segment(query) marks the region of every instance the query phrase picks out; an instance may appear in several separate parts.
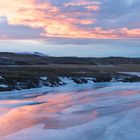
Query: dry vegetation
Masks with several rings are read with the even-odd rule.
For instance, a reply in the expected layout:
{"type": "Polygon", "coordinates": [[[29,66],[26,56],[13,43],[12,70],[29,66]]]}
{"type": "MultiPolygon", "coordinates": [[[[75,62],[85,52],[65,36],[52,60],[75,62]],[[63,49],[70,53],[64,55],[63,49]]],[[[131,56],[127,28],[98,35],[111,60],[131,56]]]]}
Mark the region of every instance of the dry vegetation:
{"type": "MultiPolygon", "coordinates": [[[[78,58],[70,57],[72,58],[62,57],[48,57],[33,55],[24,55],[9,53],[0,53],[0,76],[2,77],[0,80],[0,84],[4,84],[8,85],[8,88],[0,88],[0,91],[28,88],[39,87],[40,79],[41,81],[40,77],[47,76],[49,81],[45,82],[47,81],[42,81],[47,87],[48,82],[53,86],[60,85],[58,76],[59,77],[74,77],[72,78],[81,77],[91,77],[96,78],[96,82],[107,82],[112,80],[113,78],[120,79],[125,82],[138,82],[140,81],[140,77],[135,76],[131,76],[127,74],[121,74],[118,72],[140,72],[140,59],[138,58],[117,58],[113,57],[107,58],[78,58]],[[21,85],[17,85],[18,82],[21,85]]],[[[78,83],[82,83],[77,80],[73,79],[78,83]]],[[[87,82],[84,80],[83,78],[83,82],[87,82]]]]}

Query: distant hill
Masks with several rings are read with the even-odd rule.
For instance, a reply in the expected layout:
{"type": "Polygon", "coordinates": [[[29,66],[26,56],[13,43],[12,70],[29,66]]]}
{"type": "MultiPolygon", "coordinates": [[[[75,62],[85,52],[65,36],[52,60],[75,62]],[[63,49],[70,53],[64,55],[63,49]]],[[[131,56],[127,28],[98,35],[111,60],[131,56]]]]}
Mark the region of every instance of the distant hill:
{"type": "Polygon", "coordinates": [[[26,52],[17,53],[5,52],[0,52],[0,65],[38,65],[42,64],[46,65],[51,64],[76,64],[99,65],[109,65],[126,64],[140,64],[140,58],[131,58],[119,57],[115,57],[97,58],[91,58],[73,57],[51,57],[45,54],[44,54],[37,52],[30,53],[26,52]]]}

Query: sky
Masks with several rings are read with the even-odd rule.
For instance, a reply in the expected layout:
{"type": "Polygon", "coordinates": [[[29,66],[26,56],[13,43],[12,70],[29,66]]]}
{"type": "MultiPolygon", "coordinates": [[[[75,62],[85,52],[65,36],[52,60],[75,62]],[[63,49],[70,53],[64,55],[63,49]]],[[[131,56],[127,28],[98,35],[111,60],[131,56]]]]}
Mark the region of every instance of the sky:
{"type": "Polygon", "coordinates": [[[94,57],[115,56],[119,56],[140,57],[140,18],[139,14],[140,10],[140,0],[0,0],[0,51],[25,52],[34,52],[36,51],[44,53],[55,56],[75,56],[94,57]]]}

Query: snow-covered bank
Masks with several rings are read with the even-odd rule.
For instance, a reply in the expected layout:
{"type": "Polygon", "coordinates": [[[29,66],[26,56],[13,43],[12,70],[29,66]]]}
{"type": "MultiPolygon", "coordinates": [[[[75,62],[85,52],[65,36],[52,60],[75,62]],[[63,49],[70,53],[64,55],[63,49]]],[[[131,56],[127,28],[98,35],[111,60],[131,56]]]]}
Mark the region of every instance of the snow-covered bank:
{"type": "Polygon", "coordinates": [[[119,73],[125,74],[134,75],[140,77],[140,72],[121,72],[119,73]]]}
{"type": "MultiPolygon", "coordinates": [[[[43,81],[40,81],[40,86],[41,87],[37,88],[24,89],[12,91],[4,91],[0,93],[12,93],[10,92],[14,93],[19,92],[17,93],[21,92],[21,93],[29,91],[30,93],[30,91],[32,92],[40,90],[39,91],[39,92],[42,91],[40,92],[45,91],[65,91],[63,90],[69,91],[69,89],[79,89],[83,87],[83,88],[85,87],[90,88],[88,87],[93,86],[94,82],[93,80],[96,78],[85,78],[81,77],[76,79],[77,81],[78,79],[80,83],[78,83],[74,81],[75,79],[64,77],[57,77],[59,78],[58,85],[52,86],[49,82],[48,85],[44,86],[42,82],[43,81]],[[83,80],[86,80],[86,82],[81,81],[83,80]]],[[[46,81],[48,80],[48,77],[43,76],[45,77],[40,77],[40,79],[46,81]]]]}
{"type": "Polygon", "coordinates": [[[89,83],[82,84],[78,84],[71,81],[72,82],[68,81],[70,82],[65,85],[60,86],[56,87],[43,87],[39,88],[25,89],[18,91],[20,90],[10,91],[0,92],[0,99],[16,99],[14,98],[18,99],[25,98],[30,98],[43,95],[46,94],[53,93],[70,92],[77,92],[87,90],[95,90],[99,88],[101,90],[102,87],[104,91],[105,86],[107,91],[107,87],[112,87],[112,89],[117,89],[115,88],[119,86],[120,89],[126,86],[131,84],[130,89],[133,88],[131,87],[138,88],[140,85],[140,83],[136,82],[132,83],[126,82],[127,83],[121,82],[106,82],[94,83],[91,81],[87,82],[89,83]]]}
{"type": "Polygon", "coordinates": [[[85,77],[55,77],[51,78],[46,76],[39,77],[35,79],[33,79],[31,78],[26,81],[24,78],[23,81],[19,82],[14,80],[14,84],[11,86],[12,85],[7,85],[9,84],[5,78],[1,76],[0,77],[0,90],[3,94],[5,91],[9,91],[9,90],[13,92],[14,91],[20,92],[29,90],[30,91],[40,89],[38,90],[42,89],[46,91],[51,91],[56,89],[57,90],[62,89],[63,91],[66,86],[68,88],[66,89],[77,87],[85,87],[86,85],[87,89],[89,85],[93,85],[93,84],[96,79],[95,78],[85,77]],[[2,92],[1,90],[2,88],[2,92]]]}
{"type": "MultiPolygon", "coordinates": [[[[28,99],[21,96],[20,100],[15,99],[9,100],[1,100],[0,105],[0,114],[2,114],[0,117],[0,140],[59,140],[76,140],[80,138],[80,140],[133,140],[139,140],[140,118],[139,119],[140,111],[140,83],[129,83],[111,82],[109,83],[96,83],[92,89],[84,88],[86,89],[78,90],[65,91],[57,92],[34,97],[28,99]]],[[[26,93],[30,96],[28,92],[23,91],[23,94],[26,93]]],[[[37,95],[32,89],[32,93],[37,95]]]]}
{"type": "Polygon", "coordinates": [[[56,76],[49,76],[45,75],[37,77],[32,77],[34,76],[28,77],[24,76],[20,77],[15,77],[17,76],[12,77],[11,79],[7,77],[0,76],[0,92],[11,91],[13,91],[18,90],[16,91],[26,90],[26,89],[30,91],[30,88],[32,91],[33,87],[36,91],[39,88],[45,89],[44,88],[48,91],[54,90],[56,89],[58,90],[65,87],[67,87],[67,89],[75,87],[80,87],[92,85],[94,86],[94,83],[109,82],[140,82],[140,77],[135,73],[122,73],[124,74],[118,73],[99,73],[91,77],[81,76],[67,76],[62,77],[56,76]],[[61,88],[57,88],[57,87],[61,87],[61,88]]]}

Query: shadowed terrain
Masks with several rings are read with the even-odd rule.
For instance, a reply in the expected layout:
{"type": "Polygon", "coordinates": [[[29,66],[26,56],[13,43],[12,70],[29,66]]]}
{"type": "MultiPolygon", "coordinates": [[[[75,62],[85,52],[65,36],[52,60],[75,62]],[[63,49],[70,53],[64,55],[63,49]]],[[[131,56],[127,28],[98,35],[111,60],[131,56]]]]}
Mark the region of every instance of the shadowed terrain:
{"type": "Polygon", "coordinates": [[[18,90],[25,89],[40,87],[45,86],[55,86],[66,85],[65,81],[62,81],[60,77],[64,78],[65,77],[66,77],[74,82],[78,84],[87,83],[88,83],[89,77],[92,82],[108,82],[112,81],[133,82],[138,82],[140,81],[140,77],[136,75],[128,74],[128,72],[140,72],[140,58],[127,58],[119,57],[97,58],[90,58],[68,57],[51,57],[43,55],[37,54],[27,54],[5,53],[0,53],[0,91],[18,90]]]}

